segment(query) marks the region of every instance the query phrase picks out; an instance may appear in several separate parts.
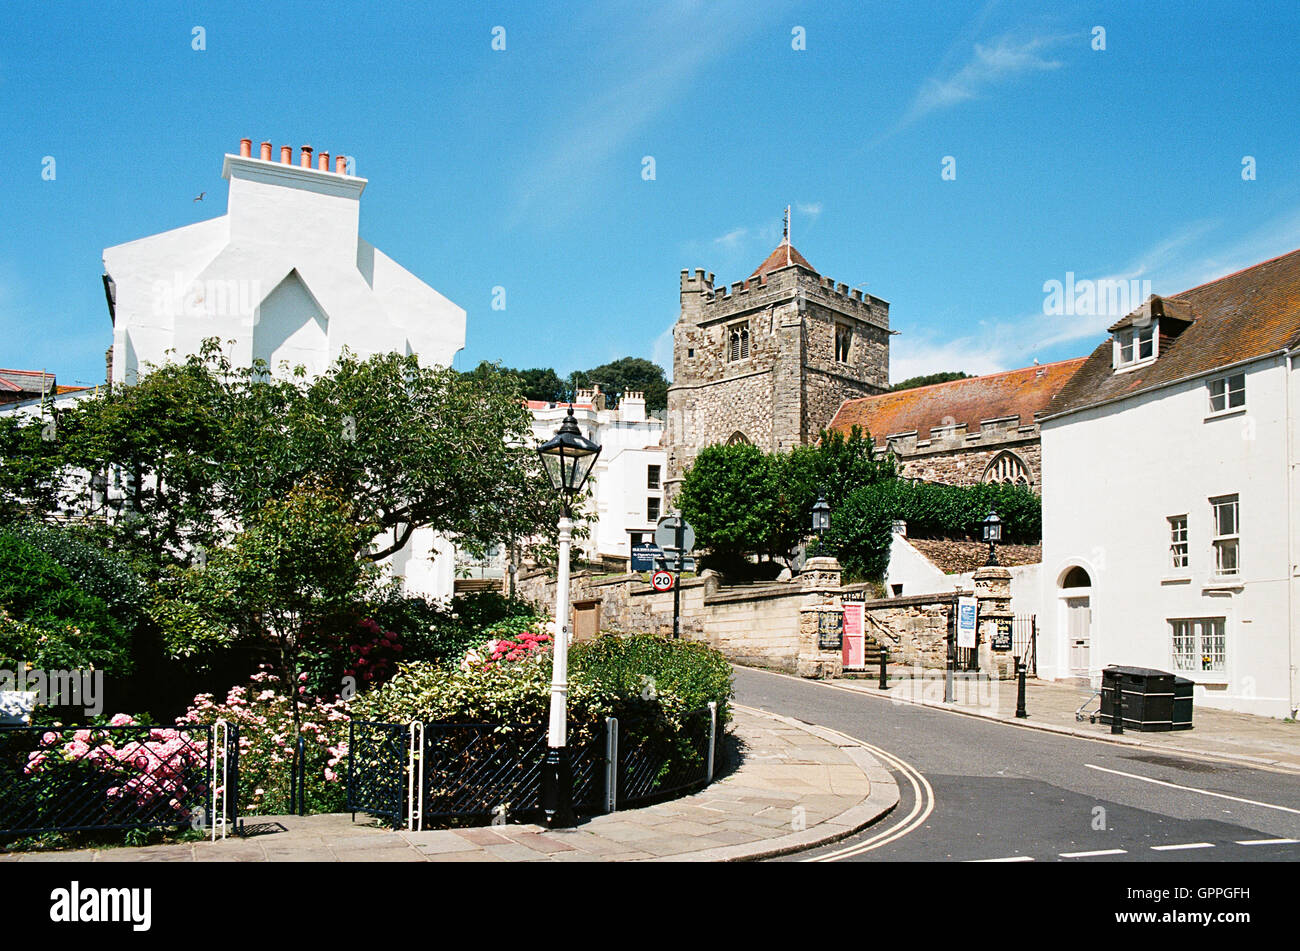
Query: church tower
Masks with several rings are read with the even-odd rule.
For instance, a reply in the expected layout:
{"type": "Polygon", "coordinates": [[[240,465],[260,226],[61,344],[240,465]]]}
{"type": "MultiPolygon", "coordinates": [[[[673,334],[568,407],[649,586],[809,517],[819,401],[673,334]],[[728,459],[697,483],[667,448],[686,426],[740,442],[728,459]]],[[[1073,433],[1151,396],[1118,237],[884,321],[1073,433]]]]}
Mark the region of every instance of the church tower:
{"type": "Polygon", "coordinates": [[[680,272],[680,314],[674,329],[673,381],[668,391],[668,492],[673,492],[700,449],[716,443],[749,442],[766,451],[778,451],[815,440],[845,399],[874,395],[888,390],[889,364],[888,302],[821,276],[790,243],[788,209],[784,239],[746,280],[714,288],[714,275],[701,269],[680,272]]]}

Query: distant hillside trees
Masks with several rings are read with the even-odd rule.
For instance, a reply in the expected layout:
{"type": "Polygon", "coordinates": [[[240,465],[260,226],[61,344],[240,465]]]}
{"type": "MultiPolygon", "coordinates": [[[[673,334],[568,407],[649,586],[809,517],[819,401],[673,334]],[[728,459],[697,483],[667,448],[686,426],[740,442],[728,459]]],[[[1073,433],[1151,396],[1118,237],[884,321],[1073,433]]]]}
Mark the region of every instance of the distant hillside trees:
{"type": "Polygon", "coordinates": [[[924,386],[968,378],[972,376],[962,371],[945,371],[910,378],[895,384],[891,387],[891,391],[901,391],[924,386]]]}

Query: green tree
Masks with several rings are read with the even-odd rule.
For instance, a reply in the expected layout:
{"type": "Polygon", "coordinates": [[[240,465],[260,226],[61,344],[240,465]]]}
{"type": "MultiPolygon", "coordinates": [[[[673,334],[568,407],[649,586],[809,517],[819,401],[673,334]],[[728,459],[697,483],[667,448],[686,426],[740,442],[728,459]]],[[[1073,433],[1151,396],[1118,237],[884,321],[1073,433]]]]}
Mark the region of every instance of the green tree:
{"type": "MultiPolygon", "coordinates": [[[[195,614],[207,622],[207,634],[227,643],[271,644],[279,655],[281,669],[298,696],[299,653],[306,634],[367,599],[376,576],[376,568],[358,554],[373,536],[370,526],[357,523],[352,503],[333,490],[302,484],[290,490],[282,500],[269,500],[229,546],[210,553],[204,564],[182,570],[173,603],[165,606],[163,616],[174,621],[195,614]]],[[[187,650],[181,641],[190,632],[173,627],[170,633],[179,654],[187,650]]],[[[295,704],[295,728],[299,725],[299,713],[295,704]]]]}
{"type": "Polygon", "coordinates": [[[684,476],[678,499],[684,517],[696,532],[697,543],[723,563],[733,563],[751,552],[766,552],[771,550],[780,509],[779,495],[770,457],[751,444],[712,445],[701,450],[684,476]]]}
{"type": "MultiPolygon", "coordinates": [[[[167,565],[181,564],[223,545],[263,507],[304,483],[327,484],[349,500],[354,525],[373,527],[384,541],[357,554],[375,562],[403,549],[418,528],[469,540],[497,540],[505,513],[527,527],[520,515],[542,507],[521,503],[521,494],[543,492],[534,452],[529,447],[530,417],[520,401],[516,379],[497,370],[467,376],[446,368],[422,367],[414,356],[378,355],[363,360],[345,352],[317,379],[270,377],[264,362],[247,369],[233,368],[212,339],[199,355],[152,370],[137,383],[60,411],[52,445],[44,448],[53,473],[73,486],[79,508],[110,515],[100,531],[109,545],[130,551],[144,566],[147,578],[158,579],[167,565]],[[102,488],[105,481],[116,504],[105,507],[102,488]],[[102,476],[102,481],[77,477],[86,472],[102,476]]],[[[32,446],[32,424],[3,431],[0,465],[8,484],[28,485],[28,495],[39,495],[35,476],[10,454],[32,446]]]]}
{"type": "Polygon", "coordinates": [[[651,361],[641,358],[628,356],[584,371],[575,371],[570,377],[570,383],[574,390],[598,384],[611,399],[611,405],[616,405],[621,394],[629,390],[644,392],[648,411],[666,410],[668,383],[664,369],[651,361]]]}
{"type": "Polygon", "coordinates": [[[944,371],[930,374],[912,377],[893,385],[890,391],[901,391],[924,386],[969,378],[970,375],[962,371],[944,371]]]}

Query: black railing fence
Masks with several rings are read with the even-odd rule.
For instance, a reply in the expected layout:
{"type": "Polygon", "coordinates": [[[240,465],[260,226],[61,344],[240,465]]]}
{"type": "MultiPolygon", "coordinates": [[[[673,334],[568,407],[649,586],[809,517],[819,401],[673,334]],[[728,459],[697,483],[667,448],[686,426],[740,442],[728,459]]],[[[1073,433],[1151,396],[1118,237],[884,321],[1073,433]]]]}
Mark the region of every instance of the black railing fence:
{"type": "Polygon", "coordinates": [[[238,801],[238,728],[222,725],[177,728],[150,726],[43,727],[21,726],[0,728],[0,839],[60,832],[124,829],[233,827],[238,801]]]}
{"type": "MultiPolygon", "coordinates": [[[[370,813],[419,829],[427,822],[497,822],[537,816],[541,808],[541,766],[547,750],[547,733],[544,723],[505,731],[486,723],[433,723],[408,725],[353,721],[350,728],[347,801],[349,811],[370,813]]],[[[720,735],[715,709],[705,706],[686,715],[684,730],[672,733],[662,721],[628,721],[623,725],[611,718],[595,729],[569,735],[574,811],[587,815],[664,798],[710,781],[720,735]]]]}

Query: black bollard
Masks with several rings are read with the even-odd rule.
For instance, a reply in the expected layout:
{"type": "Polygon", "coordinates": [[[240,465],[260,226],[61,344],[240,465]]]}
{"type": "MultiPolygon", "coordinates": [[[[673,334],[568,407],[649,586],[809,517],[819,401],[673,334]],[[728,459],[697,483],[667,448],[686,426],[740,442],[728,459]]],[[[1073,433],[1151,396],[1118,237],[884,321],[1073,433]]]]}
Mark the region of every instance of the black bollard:
{"type": "Polygon", "coordinates": [[[1123,714],[1122,677],[1117,673],[1114,680],[1112,711],[1112,725],[1111,730],[1112,734],[1124,734],[1123,714]]]}
{"type": "Polygon", "coordinates": [[[1026,684],[1027,666],[1021,659],[1017,658],[1018,687],[1016,717],[1019,718],[1027,718],[1026,699],[1026,684]]]}
{"type": "Polygon", "coordinates": [[[888,659],[888,648],[881,644],[880,651],[879,682],[879,689],[883,691],[888,689],[887,667],[888,659]]]}

